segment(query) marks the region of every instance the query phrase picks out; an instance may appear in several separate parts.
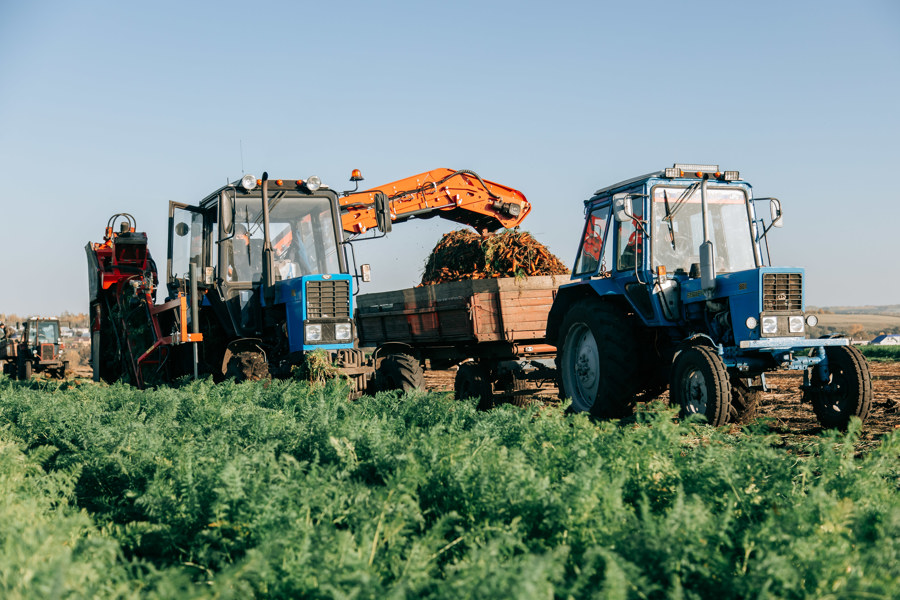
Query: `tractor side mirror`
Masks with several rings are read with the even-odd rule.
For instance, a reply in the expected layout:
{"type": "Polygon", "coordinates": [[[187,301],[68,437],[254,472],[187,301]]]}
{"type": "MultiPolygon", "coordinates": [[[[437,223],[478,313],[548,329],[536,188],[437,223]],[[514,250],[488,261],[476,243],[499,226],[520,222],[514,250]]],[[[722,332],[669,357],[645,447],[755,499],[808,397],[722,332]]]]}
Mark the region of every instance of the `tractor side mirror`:
{"type": "Polygon", "coordinates": [[[779,228],[783,226],[783,216],[782,209],[780,201],[776,198],[770,198],[770,213],[772,222],[771,226],[779,228]]]}
{"type": "Polygon", "coordinates": [[[385,193],[377,192],[374,198],[374,206],[377,225],[378,229],[384,233],[389,233],[392,228],[390,202],[385,193]]]}
{"type": "Polygon", "coordinates": [[[616,221],[622,223],[629,222],[634,219],[632,203],[632,199],[630,195],[626,193],[621,193],[613,195],[613,211],[616,221]]]}
{"type": "Polygon", "coordinates": [[[234,231],[234,206],[233,199],[228,190],[224,190],[220,193],[219,202],[219,219],[221,226],[221,233],[222,237],[228,237],[232,235],[234,231]]]}

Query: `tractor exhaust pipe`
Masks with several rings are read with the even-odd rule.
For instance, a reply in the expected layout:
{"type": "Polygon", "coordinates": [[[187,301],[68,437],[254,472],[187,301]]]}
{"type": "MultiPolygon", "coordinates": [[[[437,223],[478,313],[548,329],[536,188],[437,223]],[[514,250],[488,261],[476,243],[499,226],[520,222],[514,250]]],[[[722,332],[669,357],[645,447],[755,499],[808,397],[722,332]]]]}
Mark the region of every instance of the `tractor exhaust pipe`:
{"type": "Polygon", "coordinates": [[[263,252],[263,263],[264,295],[267,304],[271,303],[275,280],[274,277],[274,259],[273,250],[270,237],[270,221],[268,199],[268,173],[264,172],[262,176],[262,204],[263,226],[264,239],[263,252]]]}
{"type": "Polygon", "coordinates": [[[715,248],[709,237],[709,217],[707,195],[707,186],[709,174],[704,172],[702,179],[701,186],[701,201],[703,242],[700,247],[701,289],[709,295],[714,292],[716,285],[715,248]]]}

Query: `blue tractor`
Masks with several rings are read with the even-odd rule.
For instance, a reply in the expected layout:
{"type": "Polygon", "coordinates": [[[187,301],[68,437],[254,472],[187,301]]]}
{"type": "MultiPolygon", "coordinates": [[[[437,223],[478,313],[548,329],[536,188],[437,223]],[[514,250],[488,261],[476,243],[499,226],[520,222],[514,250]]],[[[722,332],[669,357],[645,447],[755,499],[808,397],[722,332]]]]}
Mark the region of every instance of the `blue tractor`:
{"type": "Polygon", "coordinates": [[[671,168],[630,179],[599,190],[585,202],[585,223],[570,283],[560,288],[548,318],[547,337],[557,348],[556,369],[561,398],[571,398],[571,409],[603,418],[628,416],[637,400],[653,399],[669,387],[671,401],[684,415],[701,414],[713,425],[745,421],[754,413],[765,385],[765,373],[777,370],[804,370],[802,392],[823,427],[845,429],[852,416],[865,420],[872,402],[872,384],[867,361],[845,338],[810,339],[809,332],[818,319],[804,310],[804,270],[771,266],[766,234],[782,224],[781,203],[775,198],[753,198],[751,187],[736,171],[720,171],[716,165],[676,164],[671,168]],[[768,219],[756,213],[760,204],[768,214],[768,219]]]}

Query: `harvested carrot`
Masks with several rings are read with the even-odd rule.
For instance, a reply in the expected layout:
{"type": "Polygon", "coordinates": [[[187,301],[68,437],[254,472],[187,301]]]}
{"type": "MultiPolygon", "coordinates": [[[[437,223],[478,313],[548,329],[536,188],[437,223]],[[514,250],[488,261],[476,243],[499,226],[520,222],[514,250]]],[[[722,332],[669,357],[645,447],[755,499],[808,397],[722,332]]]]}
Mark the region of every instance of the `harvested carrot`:
{"type": "Polygon", "coordinates": [[[470,279],[552,275],[568,274],[569,270],[564,263],[551,253],[528,233],[515,230],[507,230],[483,236],[469,230],[457,230],[444,235],[434,248],[426,264],[422,280],[423,285],[470,279]]]}

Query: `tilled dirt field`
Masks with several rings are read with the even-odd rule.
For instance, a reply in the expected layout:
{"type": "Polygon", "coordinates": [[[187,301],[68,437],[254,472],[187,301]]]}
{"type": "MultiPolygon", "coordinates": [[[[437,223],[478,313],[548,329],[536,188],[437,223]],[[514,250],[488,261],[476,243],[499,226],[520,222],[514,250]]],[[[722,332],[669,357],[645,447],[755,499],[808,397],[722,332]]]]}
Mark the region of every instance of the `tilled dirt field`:
{"type": "MultiPolygon", "coordinates": [[[[802,382],[802,371],[783,371],[766,375],[770,391],[764,394],[758,416],[766,420],[773,433],[780,435],[785,446],[802,445],[804,441],[822,431],[809,404],[802,403],[802,395],[799,388],[802,382]]],[[[861,450],[876,443],[883,434],[900,428],[900,362],[870,362],[869,367],[872,375],[874,391],[873,406],[863,428],[860,444],[861,450]]],[[[426,384],[429,389],[437,391],[453,391],[455,370],[443,371],[426,371],[426,384]]],[[[556,387],[548,387],[533,390],[531,397],[544,402],[558,402],[556,387]]],[[[660,398],[668,401],[668,391],[660,398]]]]}

